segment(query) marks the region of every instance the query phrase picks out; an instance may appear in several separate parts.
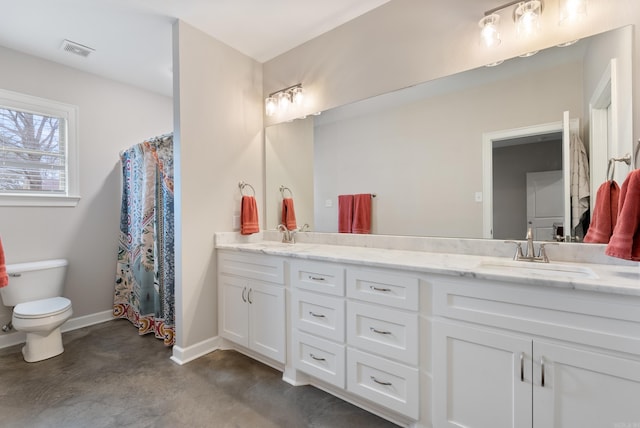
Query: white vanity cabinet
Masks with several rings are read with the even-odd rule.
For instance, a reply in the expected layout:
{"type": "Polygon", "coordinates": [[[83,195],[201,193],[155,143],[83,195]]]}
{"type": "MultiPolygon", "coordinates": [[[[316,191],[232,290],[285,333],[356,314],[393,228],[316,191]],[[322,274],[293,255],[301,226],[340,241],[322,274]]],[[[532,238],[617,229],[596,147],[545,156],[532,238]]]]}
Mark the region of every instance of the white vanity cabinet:
{"type": "Polygon", "coordinates": [[[296,369],[378,405],[415,420],[419,417],[418,342],[418,278],[384,269],[372,269],[334,263],[303,260],[291,260],[293,340],[293,364],[296,369]]]}
{"type": "Polygon", "coordinates": [[[283,259],[271,256],[225,251],[218,251],[218,290],[220,335],[226,339],[280,363],[285,363],[286,349],[284,267],[283,259]]]}
{"type": "Polygon", "coordinates": [[[345,357],[345,267],[337,264],[300,260],[291,260],[290,265],[292,292],[291,312],[293,328],[293,368],[339,388],[344,388],[346,364],[345,357]]]}
{"type": "Polygon", "coordinates": [[[415,420],[419,419],[420,395],[418,362],[419,358],[419,330],[418,325],[419,279],[415,276],[385,269],[362,268],[353,266],[347,269],[347,390],[369,400],[415,420]]]}
{"type": "Polygon", "coordinates": [[[433,384],[433,425],[437,427],[533,427],[537,428],[564,427],[625,427],[640,423],[640,315],[638,298],[589,293],[545,287],[526,287],[515,284],[497,284],[467,280],[443,280],[434,286],[434,306],[437,317],[433,324],[434,379],[433,384]]]}

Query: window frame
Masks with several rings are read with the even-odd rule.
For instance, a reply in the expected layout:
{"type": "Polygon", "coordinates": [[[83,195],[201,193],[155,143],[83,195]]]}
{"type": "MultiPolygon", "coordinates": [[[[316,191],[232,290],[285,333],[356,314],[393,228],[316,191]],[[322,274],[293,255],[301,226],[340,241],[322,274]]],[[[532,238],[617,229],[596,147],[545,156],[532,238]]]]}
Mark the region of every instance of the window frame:
{"type": "Polygon", "coordinates": [[[67,146],[65,163],[67,174],[66,192],[62,194],[53,194],[3,193],[0,189],[0,206],[23,206],[72,207],[77,205],[80,199],[79,183],[78,110],[77,106],[21,93],[0,89],[0,107],[25,111],[32,113],[57,117],[66,120],[66,128],[67,146]]]}

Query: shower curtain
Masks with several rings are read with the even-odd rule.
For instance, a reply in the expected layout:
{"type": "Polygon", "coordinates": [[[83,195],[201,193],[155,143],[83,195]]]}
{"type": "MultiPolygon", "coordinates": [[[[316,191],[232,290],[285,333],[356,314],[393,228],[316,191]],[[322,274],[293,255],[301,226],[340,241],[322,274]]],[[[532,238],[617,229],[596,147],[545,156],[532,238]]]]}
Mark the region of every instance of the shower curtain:
{"type": "Polygon", "coordinates": [[[134,146],[120,154],[122,173],[122,199],[113,313],[115,317],[127,319],[137,327],[140,335],[154,333],[155,337],[163,340],[165,345],[170,346],[175,343],[174,244],[173,160],[173,138],[170,134],[148,140],[134,146]]]}

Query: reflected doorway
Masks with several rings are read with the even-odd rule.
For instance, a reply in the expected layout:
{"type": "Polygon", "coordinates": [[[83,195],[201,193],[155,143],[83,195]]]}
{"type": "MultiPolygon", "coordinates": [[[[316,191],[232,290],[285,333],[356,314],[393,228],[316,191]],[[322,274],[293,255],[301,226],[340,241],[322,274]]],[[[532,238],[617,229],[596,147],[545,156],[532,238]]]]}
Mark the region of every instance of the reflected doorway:
{"type": "Polygon", "coordinates": [[[528,227],[533,227],[535,240],[551,240],[556,232],[553,228],[555,223],[562,224],[563,216],[562,202],[563,198],[562,173],[563,164],[562,155],[562,133],[558,131],[494,141],[492,145],[493,220],[493,238],[500,239],[520,240],[525,238],[528,227]],[[532,178],[549,175],[549,171],[556,171],[556,175],[560,175],[560,185],[552,186],[544,180],[535,180],[531,183],[532,178]],[[552,204],[542,202],[553,200],[560,201],[554,212],[552,204]],[[535,204],[537,198],[542,204],[535,204]],[[529,186],[526,180],[529,175],[529,186]],[[534,189],[528,192],[528,187],[534,189]]]}

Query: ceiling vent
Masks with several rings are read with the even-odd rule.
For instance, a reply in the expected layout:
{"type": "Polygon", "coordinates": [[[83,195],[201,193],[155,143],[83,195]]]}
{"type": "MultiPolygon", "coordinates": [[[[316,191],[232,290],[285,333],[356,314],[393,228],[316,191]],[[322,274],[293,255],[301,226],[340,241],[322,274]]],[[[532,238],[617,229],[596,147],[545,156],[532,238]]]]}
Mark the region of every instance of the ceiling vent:
{"type": "Polygon", "coordinates": [[[95,49],[89,47],[69,40],[65,39],[62,44],[61,49],[67,52],[84,57],[88,57],[91,53],[95,51],[95,49]]]}

